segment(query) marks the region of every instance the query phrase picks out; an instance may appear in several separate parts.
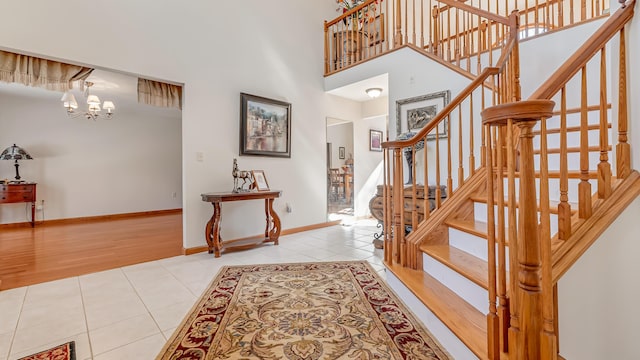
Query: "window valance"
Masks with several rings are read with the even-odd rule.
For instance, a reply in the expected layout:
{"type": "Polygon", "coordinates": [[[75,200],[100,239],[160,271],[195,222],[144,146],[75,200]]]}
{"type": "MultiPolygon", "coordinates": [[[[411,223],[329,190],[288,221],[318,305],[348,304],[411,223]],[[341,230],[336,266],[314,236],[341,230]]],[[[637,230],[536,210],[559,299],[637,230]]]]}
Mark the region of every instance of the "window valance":
{"type": "Polygon", "coordinates": [[[84,81],[91,73],[94,69],[25,55],[0,50],[0,81],[19,83],[28,86],[39,87],[51,90],[64,92],[72,89],[76,83],[81,90],[84,85],[84,81]]]}
{"type": "Polygon", "coordinates": [[[182,88],[181,86],[140,78],[138,78],[138,102],[141,103],[155,106],[181,109],[182,103],[182,88]]]}

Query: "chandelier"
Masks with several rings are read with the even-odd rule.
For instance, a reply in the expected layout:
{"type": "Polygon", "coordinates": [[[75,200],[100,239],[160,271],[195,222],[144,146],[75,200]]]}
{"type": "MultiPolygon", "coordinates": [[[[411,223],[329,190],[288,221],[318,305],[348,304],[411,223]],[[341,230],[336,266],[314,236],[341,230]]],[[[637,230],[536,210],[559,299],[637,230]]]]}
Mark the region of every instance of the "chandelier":
{"type": "Polygon", "coordinates": [[[74,118],[82,116],[95,121],[99,116],[104,115],[107,119],[111,119],[113,116],[113,111],[115,108],[114,102],[105,100],[102,104],[98,96],[90,94],[90,89],[94,84],[91,82],[85,82],[85,89],[84,96],[86,97],[88,106],[86,112],[77,111],[78,105],[74,95],[70,91],[65,92],[61,100],[66,111],[68,116],[74,118]],[[107,112],[103,114],[100,113],[103,109],[107,112]]]}

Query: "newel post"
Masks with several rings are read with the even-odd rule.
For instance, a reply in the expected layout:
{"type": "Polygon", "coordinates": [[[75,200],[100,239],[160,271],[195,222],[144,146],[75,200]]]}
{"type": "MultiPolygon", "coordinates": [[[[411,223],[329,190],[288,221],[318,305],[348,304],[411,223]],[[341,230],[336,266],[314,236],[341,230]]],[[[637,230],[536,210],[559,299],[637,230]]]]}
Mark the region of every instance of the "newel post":
{"type": "Polygon", "coordinates": [[[533,128],[541,118],[551,117],[555,102],[548,100],[530,100],[500,105],[485,109],[482,113],[483,123],[494,125],[504,125],[510,118],[519,129],[520,171],[519,217],[517,231],[517,249],[510,248],[510,251],[516,251],[517,255],[516,273],[509,276],[517,276],[517,288],[511,291],[511,297],[515,302],[517,320],[511,322],[509,333],[509,352],[514,359],[530,360],[548,359],[542,348],[543,325],[542,298],[542,266],[543,262],[538,227],[536,180],[533,144],[533,128]]]}

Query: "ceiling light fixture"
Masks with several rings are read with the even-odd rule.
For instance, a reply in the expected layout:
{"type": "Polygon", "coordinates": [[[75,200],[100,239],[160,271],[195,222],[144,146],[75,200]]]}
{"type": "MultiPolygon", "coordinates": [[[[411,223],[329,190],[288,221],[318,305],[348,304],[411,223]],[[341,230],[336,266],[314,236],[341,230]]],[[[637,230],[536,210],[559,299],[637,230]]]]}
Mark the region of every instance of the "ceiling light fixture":
{"type": "Polygon", "coordinates": [[[103,108],[106,111],[105,116],[107,119],[111,119],[113,115],[113,110],[115,110],[115,104],[111,101],[103,101],[101,110],[101,102],[98,96],[89,94],[90,87],[94,85],[92,82],[85,82],[86,89],[84,94],[87,99],[87,103],[88,107],[86,112],[76,112],[78,105],[74,95],[70,91],[65,92],[61,100],[65,109],[67,110],[67,115],[73,118],[83,116],[94,121],[101,115],[100,112],[103,108]]]}
{"type": "Polygon", "coordinates": [[[369,97],[374,98],[376,98],[380,96],[383,90],[382,88],[369,88],[365,90],[365,91],[369,97]]]}

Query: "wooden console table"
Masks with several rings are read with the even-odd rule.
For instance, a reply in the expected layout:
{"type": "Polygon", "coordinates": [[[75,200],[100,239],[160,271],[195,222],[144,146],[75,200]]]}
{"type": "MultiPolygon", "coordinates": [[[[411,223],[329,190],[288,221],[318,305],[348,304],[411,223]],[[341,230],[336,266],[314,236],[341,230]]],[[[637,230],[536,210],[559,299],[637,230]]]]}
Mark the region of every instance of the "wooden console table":
{"type": "Polygon", "coordinates": [[[280,197],[281,191],[272,190],[274,191],[246,192],[239,193],[225,192],[219,192],[200,194],[203,201],[212,203],[214,210],[211,219],[207,222],[205,230],[205,236],[208,246],[208,253],[215,253],[215,257],[219,257],[220,253],[223,248],[239,247],[246,248],[255,246],[265,242],[272,242],[277,246],[281,228],[281,224],[280,219],[273,208],[274,199],[280,197]],[[265,202],[266,226],[264,237],[250,238],[223,242],[220,236],[221,208],[221,203],[224,202],[248,200],[258,200],[263,198],[265,202]]]}
{"type": "Polygon", "coordinates": [[[35,214],[36,192],[36,183],[10,183],[6,184],[0,184],[0,204],[30,202],[31,204],[31,226],[35,227],[35,214]]]}

